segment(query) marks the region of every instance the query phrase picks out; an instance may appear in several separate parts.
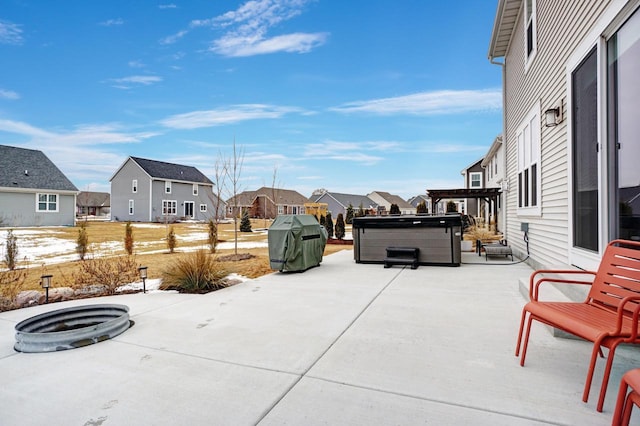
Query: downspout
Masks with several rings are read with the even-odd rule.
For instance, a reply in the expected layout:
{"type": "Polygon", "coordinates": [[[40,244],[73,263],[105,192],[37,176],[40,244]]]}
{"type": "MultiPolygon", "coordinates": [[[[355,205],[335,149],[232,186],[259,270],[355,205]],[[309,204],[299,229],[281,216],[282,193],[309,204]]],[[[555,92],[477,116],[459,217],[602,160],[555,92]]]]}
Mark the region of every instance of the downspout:
{"type": "MultiPolygon", "coordinates": [[[[502,72],[502,101],[503,105],[502,130],[503,156],[503,181],[504,183],[506,180],[507,188],[509,188],[509,177],[507,173],[507,148],[506,117],[507,113],[506,108],[506,61],[501,62],[495,61],[495,58],[490,56],[489,59],[491,64],[497,65],[501,66],[502,72]]],[[[507,212],[507,194],[503,193],[501,209],[501,219],[503,226],[503,238],[508,241],[507,212]]]]}

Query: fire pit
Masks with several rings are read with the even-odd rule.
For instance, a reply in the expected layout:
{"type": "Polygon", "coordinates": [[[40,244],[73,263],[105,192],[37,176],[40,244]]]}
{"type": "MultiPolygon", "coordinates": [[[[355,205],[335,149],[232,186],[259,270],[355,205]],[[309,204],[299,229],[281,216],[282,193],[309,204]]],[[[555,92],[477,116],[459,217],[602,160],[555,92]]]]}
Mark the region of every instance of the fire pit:
{"type": "Polygon", "coordinates": [[[129,309],[126,305],[112,304],[96,304],[79,306],[61,309],[37,315],[20,322],[15,326],[16,334],[16,343],[13,348],[19,352],[48,352],[59,351],[81,347],[107,340],[116,336],[127,330],[133,324],[129,319],[129,309]]]}

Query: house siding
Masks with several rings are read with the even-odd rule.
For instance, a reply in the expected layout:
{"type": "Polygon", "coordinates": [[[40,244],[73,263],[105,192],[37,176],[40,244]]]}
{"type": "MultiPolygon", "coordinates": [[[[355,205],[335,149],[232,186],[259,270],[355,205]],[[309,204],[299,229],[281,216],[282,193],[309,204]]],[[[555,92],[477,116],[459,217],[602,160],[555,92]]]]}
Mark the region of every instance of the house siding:
{"type": "Polygon", "coordinates": [[[0,191],[0,206],[2,206],[2,211],[0,219],[2,226],[16,227],[25,226],[75,226],[75,195],[63,194],[59,192],[50,190],[33,191],[35,192],[4,192],[0,191]],[[36,212],[36,193],[43,193],[58,194],[58,212],[36,212]]]}
{"type": "Polygon", "coordinates": [[[150,178],[133,160],[128,159],[111,181],[111,216],[114,221],[131,221],[135,222],[146,221],[151,221],[150,210],[149,185],[150,178]],[[129,200],[134,200],[134,214],[129,216],[129,200]],[[132,182],[135,178],[138,182],[137,193],[132,193],[132,182]]]}
{"type": "Polygon", "coordinates": [[[566,65],[570,55],[611,1],[571,0],[537,0],[537,53],[525,72],[524,28],[521,8],[505,60],[505,88],[506,93],[505,120],[505,142],[507,167],[506,174],[509,178],[510,191],[506,193],[507,222],[506,235],[514,249],[527,253],[520,229],[522,221],[529,224],[530,255],[534,266],[556,265],[560,263],[569,263],[569,203],[568,154],[567,129],[568,123],[566,111],[567,102],[566,65]],[[536,102],[540,102],[539,116],[541,129],[540,190],[541,216],[518,216],[517,201],[517,129],[536,102]],[[544,111],[554,106],[559,100],[562,104],[564,120],[556,126],[548,128],[544,126],[544,111]]]}

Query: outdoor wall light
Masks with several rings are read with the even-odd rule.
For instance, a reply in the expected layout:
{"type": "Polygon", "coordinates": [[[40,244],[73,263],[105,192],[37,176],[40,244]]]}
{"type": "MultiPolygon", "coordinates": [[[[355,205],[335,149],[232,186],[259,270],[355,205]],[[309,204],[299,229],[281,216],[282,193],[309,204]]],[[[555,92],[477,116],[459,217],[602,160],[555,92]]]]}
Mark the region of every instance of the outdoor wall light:
{"type": "Polygon", "coordinates": [[[45,290],[45,303],[48,303],[48,294],[52,279],[52,275],[42,275],[40,284],[45,290]]]}
{"type": "Polygon", "coordinates": [[[554,127],[561,121],[560,117],[561,113],[561,111],[560,107],[555,107],[553,108],[547,109],[545,112],[545,126],[548,127],[554,127]]]}
{"type": "Polygon", "coordinates": [[[146,287],[147,271],[148,267],[144,266],[138,268],[139,273],[143,283],[143,293],[146,293],[146,287]]]}

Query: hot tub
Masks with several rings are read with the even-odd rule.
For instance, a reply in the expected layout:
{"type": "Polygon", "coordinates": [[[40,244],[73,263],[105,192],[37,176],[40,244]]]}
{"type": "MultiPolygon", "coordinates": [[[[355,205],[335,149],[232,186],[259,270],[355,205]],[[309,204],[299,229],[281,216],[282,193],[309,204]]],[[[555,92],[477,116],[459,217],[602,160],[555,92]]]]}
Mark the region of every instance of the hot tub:
{"type": "Polygon", "coordinates": [[[425,215],[399,215],[397,216],[378,216],[354,218],[352,224],[352,231],[354,243],[354,258],[357,263],[384,263],[387,247],[414,247],[419,249],[419,265],[460,266],[461,260],[461,233],[462,223],[460,215],[429,216],[425,215]]]}

